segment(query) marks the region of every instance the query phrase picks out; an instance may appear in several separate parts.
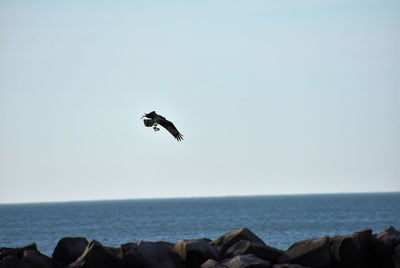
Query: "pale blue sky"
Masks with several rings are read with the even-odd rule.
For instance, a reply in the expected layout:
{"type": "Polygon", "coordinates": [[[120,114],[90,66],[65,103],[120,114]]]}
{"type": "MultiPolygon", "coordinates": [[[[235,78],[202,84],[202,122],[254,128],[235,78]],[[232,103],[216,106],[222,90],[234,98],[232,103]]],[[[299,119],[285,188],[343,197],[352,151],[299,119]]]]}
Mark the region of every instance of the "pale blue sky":
{"type": "Polygon", "coordinates": [[[400,191],[400,1],[394,1],[130,1],[0,1],[0,203],[106,199],[275,194],[349,192],[400,191]],[[140,116],[154,110],[172,120],[186,139],[179,144],[163,129],[157,133],[143,126],[140,116]]]}

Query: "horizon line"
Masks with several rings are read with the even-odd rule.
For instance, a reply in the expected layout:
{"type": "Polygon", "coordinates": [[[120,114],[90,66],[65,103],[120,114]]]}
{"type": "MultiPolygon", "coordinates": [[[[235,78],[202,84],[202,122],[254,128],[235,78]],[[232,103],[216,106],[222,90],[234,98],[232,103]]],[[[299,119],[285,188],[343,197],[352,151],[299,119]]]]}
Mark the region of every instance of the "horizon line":
{"type": "Polygon", "coordinates": [[[185,199],[196,199],[219,198],[234,198],[257,197],[280,196],[296,196],[319,195],[340,195],[363,194],[393,194],[400,193],[400,191],[374,191],[376,192],[369,191],[364,192],[325,192],[303,193],[288,193],[264,194],[260,194],[226,195],[212,195],[208,196],[204,195],[194,196],[179,196],[171,197],[167,196],[159,197],[149,197],[127,198],[93,199],[67,200],[41,201],[37,201],[27,202],[23,201],[19,202],[0,202],[0,206],[3,205],[17,205],[40,204],[68,203],[94,202],[122,201],[159,200],[185,199]]]}

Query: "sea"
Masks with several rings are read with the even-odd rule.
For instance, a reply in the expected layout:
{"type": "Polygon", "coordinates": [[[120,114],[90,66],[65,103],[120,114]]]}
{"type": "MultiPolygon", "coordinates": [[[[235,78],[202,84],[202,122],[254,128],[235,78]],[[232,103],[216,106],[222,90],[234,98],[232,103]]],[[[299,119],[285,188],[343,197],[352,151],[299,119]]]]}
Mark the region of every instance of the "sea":
{"type": "Polygon", "coordinates": [[[208,238],[213,240],[225,233],[243,227],[247,227],[269,245],[284,250],[297,241],[319,237],[349,234],[359,230],[372,229],[373,233],[378,233],[388,226],[400,229],[400,193],[329,194],[256,196],[238,197],[148,199],[134,200],[100,201],[16,204],[0,204],[0,247],[13,247],[22,246],[35,241],[38,248],[42,253],[50,256],[61,237],[86,237],[89,241],[94,239],[106,246],[117,247],[124,243],[142,240],[149,241],[167,241],[175,243],[181,239],[208,238]]]}

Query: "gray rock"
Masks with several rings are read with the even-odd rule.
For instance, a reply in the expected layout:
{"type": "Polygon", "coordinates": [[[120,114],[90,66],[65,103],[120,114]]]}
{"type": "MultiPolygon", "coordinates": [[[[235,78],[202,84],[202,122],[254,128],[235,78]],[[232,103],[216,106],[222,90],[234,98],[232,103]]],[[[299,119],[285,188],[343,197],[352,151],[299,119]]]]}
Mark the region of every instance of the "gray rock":
{"type": "Polygon", "coordinates": [[[110,254],[114,256],[119,259],[121,258],[121,253],[120,248],[111,247],[107,246],[104,246],[105,250],[110,254]]]}
{"type": "Polygon", "coordinates": [[[396,246],[393,252],[392,261],[393,259],[393,264],[395,268],[400,268],[400,244],[396,246]]]}
{"type": "Polygon", "coordinates": [[[0,260],[0,268],[31,268],[31,266],[27,263],[23,262],[23,261],[12,256],[8,256],[0,260]]]}
{"type": "Polygon", "coordinates": [[[259,258],[264,259],[262,260],[267,260],[273,263],[277,258],[279,255],[283,253],[283,251],[282,250],[271,247],[268,246],[263,243],[246,241],[247,240],[240,240],[240,241],[231,246],[226,252],[224,256],[224,258],[229,258],[234,256],[252,254],[259,258]]]}
{"type": "Polygon", "coordinates": [[[375,237],[383,242],[393,250],[396,246],[400,244],[400,232],[393,227],[391,226],[389,226],[386,228],[380,233],[375,237]]]}
{"type": "Polygon", "coordinates": [[[24,246],[15,248],[0,247],[0,259],[1,260],[9,256],[11,256],[17,259],[21,259],[23,256],[24,249],[25,250],[36,250],[37,252],[37,248],[36,243],[31,243],[24,246]]]}
{"type": "Polygon", "coordinates": [[[279,264],[290,263],[295,264],[299,264],[305,266],[309,266],[314,268],[325,267],[329,267],[331,262],[330,241],[328,236],[324,238],[312,239],[308,240],[300,241],[294,244],[285,252],[281,254],[278,258],[276,262],[279,264]]]}
{"type": "Polygon", "coordinates": [[[139,267],[154,268],[158,267],[169,268],[174,268],[185,267],[184,261],[173,250],[174,244],[166,242],[150,242],[140,241],[137,243],[130,243],[121,245],[121,255],[123,267],[139,267]]]}
{"type": "Polygon", "coordinates": [[[142,258],[138,250],[138,246],[137,243],[125,243],[127,244],[122,244],[120,247],[120,254],[122,263],[122,267],[141,267],[145,265],[140,263],[140,262],[142,258]]]}
{"type": "Polygon", "coordinates": [[[22,262],[29,264],[31,268],[52,268],[56,267],[55,262],[50,258],[49,257],[42,254],[39,251],[35,250],[24,250],[22,259],[22,262]]]}
{"type": "Polygon", "coordinates": [[[211,245],[207,239],[194,239],[188,240],[184,239],[186,240],[181,240],[176,243],[173,249],[174,252],[176,253],[185,261],[186,267],[200,267],[200,265],[209,259],[219,260],[218,254],[215,248],[211,245]]]}
{"type": "Polygon", "coordinates": [[[217,261],[212,259],[210,259],[208,260],[201,265],[200,268],[225,268],[227,267],[223,265],[217,261]]]}
{"type": "Polygon", "coordinates": [[[94,240],[89,243],[84,252],[76,261],[68,265],[68,267],[73,268],[80,268],[78,267],[87,268],[116,268],[123,267],[120,258],[112,253],[114,253],[107,248],[102,246],[100,242],[94,240]]]}
{"type": "Polygon", "coordinates": [[[265,244],[261,239],[248,229],[246,228],[242,228],[236,230],[232,232],[226,233],[220,237],[210,243],[214,245],[218,252],[221,257],[224,256],[225,252],[233,245],[241,240],[260,243],[261,244],[265,244]]]}
{"type": "Polygon", "coordinates": [[[367,266],[368,252],[368,247],[369,247],[372,235],[371,236],[372,230],[364,230],[349,235],[343,236],[336,236],[331,238],[331,250],[333,262],[331,267],[346,268],[363,268],[367,266]]]}
{"type": "Polygon", "coordinates": [[[249,255],[241,255],[222,261],[222,265],[229,268],[269,268],[271,267],[271,263],[269,261],[263,260],[251,254],[247,254],[249,255]]]}
{"type": "Polygon", "coordinates": [[[311,267],[307,267],[297,264],[274,264],[273,266],[272,264],[272,268],[309,268],[311,267]]]}
{"type": "Polygon", "coordinates": [[[54,259],[63,264],[66,265],[75,261],[83,254],[89,242],[85,239],[87,238],[79,237],[65,237],[61,239],[60,239],[55,248],[52,255],[53,259],[54,259]]]}
{"type": "Polygon", "coordinates": [[[377,235],[372,235],[368,247],[368,253],[367,264],[366,268],[373,268],[377,267],[382,268],[393,268],[392,256],[392,252],[393,252],[392,248],[385,243],[385,242],[381,240],[376,238],[377,235]]]}

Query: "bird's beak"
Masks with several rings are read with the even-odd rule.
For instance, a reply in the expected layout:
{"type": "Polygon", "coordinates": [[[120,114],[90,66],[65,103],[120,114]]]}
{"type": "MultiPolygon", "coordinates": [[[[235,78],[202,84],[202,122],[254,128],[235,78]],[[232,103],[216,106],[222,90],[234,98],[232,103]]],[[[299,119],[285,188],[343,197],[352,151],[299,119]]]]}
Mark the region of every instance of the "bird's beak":
{"type": "Polygon", "coordinates": [[[146,117],[147,114],[145,114],[139,119],[144,119],[142,118],[146,117]]]}

